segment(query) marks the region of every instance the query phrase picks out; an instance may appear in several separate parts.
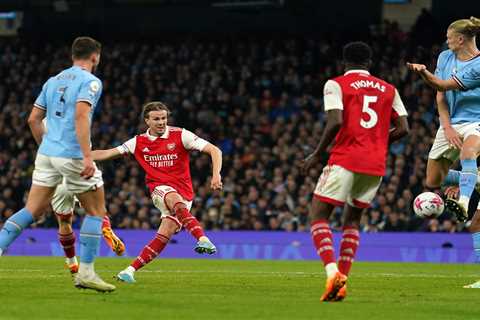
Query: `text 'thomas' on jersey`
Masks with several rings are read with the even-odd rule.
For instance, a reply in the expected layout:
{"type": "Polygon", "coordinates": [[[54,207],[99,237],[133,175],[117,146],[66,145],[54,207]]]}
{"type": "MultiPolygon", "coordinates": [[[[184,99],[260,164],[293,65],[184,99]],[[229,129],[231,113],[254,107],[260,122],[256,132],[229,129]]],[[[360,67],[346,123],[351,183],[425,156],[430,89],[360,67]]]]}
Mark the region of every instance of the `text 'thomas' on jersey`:
{"type": "Polygon", "coordinates": [[[325,111],[336,109],[343,111],[343,124],[335,139],[330,155],[328,163],[339,165],[353,172],[379,176],[383,176],[385,172],[389,133],[392,120],[399,116],[406,116],[407,112],[395,87],[384,81],[371,75],[366,70],[350,70],[343,75],[327,81],[324,88],[324,99],[325,111]]]}

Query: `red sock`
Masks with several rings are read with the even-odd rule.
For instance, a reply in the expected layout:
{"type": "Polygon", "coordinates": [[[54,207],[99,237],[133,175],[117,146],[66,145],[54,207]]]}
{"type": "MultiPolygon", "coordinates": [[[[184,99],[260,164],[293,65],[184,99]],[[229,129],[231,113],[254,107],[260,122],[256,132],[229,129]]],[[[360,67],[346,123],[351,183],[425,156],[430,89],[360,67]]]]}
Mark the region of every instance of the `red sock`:
{"type": "Polygon", "coordinates": [[[359,245],[359,230],[351,226],[346,226],[348,227],[344,227],[340,250],[340,255],[338,263],[339,271],[344,274],[348,275],[351,267],[354,260],[355,254],[359,245]]]}
{"type": "Polygon", "coordinates": [[[332,233],[328,224],[328,221],[324,219],[320,219],[311,222],[311,234],[314,245],[317,250],[317,253],[321,258],[324,264],[335,263],[333,240],[332,233]]]}
{"type": "Polygon", "coordinates": [[[167,236],[157,233],[155,237],[149,244],[145,246],[140,254],[130,265],[137,270],[150,262],[160,254],[167,244],[169,240],[167,236]]]}
{"type": "Polygon", "coordinates": [[[75,234],[73,232],[66,234],[62,234],[58,233],[58,238],[61,245],[67,258],[71,258],[75,256],[75,234]]]}
{"type": "Polygon", "coordinates": [[[183,227],[189,232],[190,232],[198,241],[200,237],[205,236],[203,229],[198,221],[188,210],[183,204],[174,206],[174,211],[177,218],[183,227]]]}
{"type": "Polygon", "coordinates": [[[102,221],[102,229],[107,228],[111,228],[111,223],[109,218],[108,215],[105,215],[102,221]]]}

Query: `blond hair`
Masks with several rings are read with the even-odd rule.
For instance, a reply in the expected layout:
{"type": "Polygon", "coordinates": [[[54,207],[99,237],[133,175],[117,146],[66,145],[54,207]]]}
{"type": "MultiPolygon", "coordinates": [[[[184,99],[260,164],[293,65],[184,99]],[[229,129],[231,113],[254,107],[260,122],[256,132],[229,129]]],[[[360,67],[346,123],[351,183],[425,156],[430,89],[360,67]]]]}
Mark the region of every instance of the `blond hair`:
{"type": "Polygon", "coordinates": [[[163,110],[167,112],[167,115],[170,115],[170,111],[168,107],[168,106],[161,102],[157,101],[147,102],[143,107],[143,115],[144,119],[148,119],[150,111],[161,111],[163,110]]]}
{"type": "Polygon", "coordinates": [[[477,18],[472,16],[470,19],[461,19],[457,20],[450,24],[448,28],[467,37],[471,38],[475,37],[479,32],[480,34],[480,19],[477,18]]]}

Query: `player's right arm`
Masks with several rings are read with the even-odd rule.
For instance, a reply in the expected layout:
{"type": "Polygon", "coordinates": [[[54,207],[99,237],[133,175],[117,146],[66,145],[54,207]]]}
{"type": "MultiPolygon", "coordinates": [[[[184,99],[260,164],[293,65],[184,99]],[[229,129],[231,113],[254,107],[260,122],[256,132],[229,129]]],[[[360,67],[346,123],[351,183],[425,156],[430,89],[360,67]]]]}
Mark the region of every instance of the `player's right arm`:
{"type": "Polygon", "coordinates": [[[46,110],[38,108],[34,106],[29,116],[28,120],[28,124],[32,133],[33,136],[38,145],[41,143],[43,135],[44,135],[44,126],[42,121],[45,117],[46,110]]]}
{"type": "Polygon", "coordinates": [[[41,91],[34,103],[33,108],[29,116],[28,120],[28,124],[31,130],[33,136],[38,145],[41,143],[45,130],[43,122],[42,122],[46,115],[47,104],[46,93],[48,80],[43,86],[41,91]]]}
{"type": "Polygon", "coordinates": [[[122,155],[118,149],[116,148],[110,148],[112,149],[94,150],[92,152],[92,157],[94,161],[105,161],[117,158],[121,156],[122,155]]]}
{"type": "Polygon", "coordinates": [[[459,149],[461,149],[462,145],[462,141],[457,131],[452,127],[450,119],[449,109],[447,101],[445,97],[445,93],[439,91],[436,95],[436,99],[440,122],[441,125],[444,129],[445,136],[449,143],[459,149]]]}
{"type": "Polygon", "coordinates": [[[343,105],[341,88],[339,84],[332,80],[326,82],[324,89],[324,108],[327,113],[327,119],[325,128],[318,144],[314,152],[305,159],[303,163],[302,168],[305,173],[313,166],[320,161],[322,155],[334,139],[341,128],[343,121],[343,105]]]}
{"type": "Polygon", "coordinates": [[[134,153],[136,145],[136,137],[133,137],[119,146],[114,148],[108,149],[104,149],[96,150],[92,151],[92,156],[93,160],[98,161],[105,161],[117,158],[123,155],[127,154],[134,153]]]}

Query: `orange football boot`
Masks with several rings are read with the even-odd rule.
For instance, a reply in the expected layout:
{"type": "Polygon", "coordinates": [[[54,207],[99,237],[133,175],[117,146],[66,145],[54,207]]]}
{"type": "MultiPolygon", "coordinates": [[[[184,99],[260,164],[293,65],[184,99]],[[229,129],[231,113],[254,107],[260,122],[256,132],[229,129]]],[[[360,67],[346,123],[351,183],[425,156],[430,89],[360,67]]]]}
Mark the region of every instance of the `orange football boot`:
{"type": "Polygon", "coordinates": [[[345,284],[342,288],[341,287],[337,293],[336,298],[335,297],[334,301],[343,301],[345,298],[347,294],[347,285],[345,284]]]}
{"type": "Polygon", "coordinates": [[[124,254],[125,250],[125,246],[121,239],[116,235],[110,227],[103,227],[102,232],[104,239],[108,245],[116,255],[120,256],[124,254]]]}
{"type": "Polygon", "coordinates": [[[320,301],[328,302],[329,301],[334,301],[337,296],[337,294],[341,288],[342,289],[345,285],[347,280],[347,276],[338,271],[337,271],[333,277],[327,278],[326,283],[326,287],[325,291],[322,296],[321,295],[320,301]]]}

